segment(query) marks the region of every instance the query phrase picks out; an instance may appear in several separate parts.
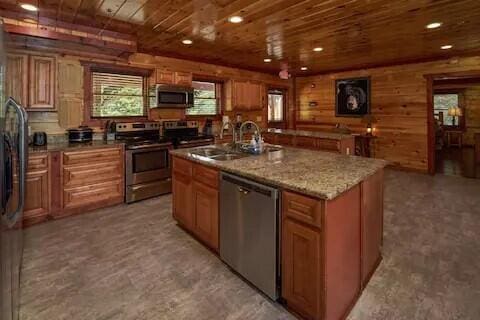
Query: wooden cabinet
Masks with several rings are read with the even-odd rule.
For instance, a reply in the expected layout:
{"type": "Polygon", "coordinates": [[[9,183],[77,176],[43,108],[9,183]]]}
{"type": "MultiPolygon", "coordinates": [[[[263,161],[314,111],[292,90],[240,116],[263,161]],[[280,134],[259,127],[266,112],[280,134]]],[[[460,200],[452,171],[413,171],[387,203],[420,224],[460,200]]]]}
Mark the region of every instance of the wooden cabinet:
{"type": "Polygon", "coordinates": [[[56,59],[52,56],[45,56],[9,53],[7,56],[6,71],[6,95],[11,96],[29,111],[50,111],[55,109],[56,64],[56,59]]]}
{"type": "Polygon", "coordinates": [[[173,174],[172,188],[173,198],[173,217],[184,227],[189,230],[193,230],[193,212],[191,207],[192,205],[192,177],[187,174],[183,174],[178,171],[174,171],[173,174]]]}
{"type": "Polygon", "coordinates": [[[194,198],[192,202],[194,206],[193,210],[194,214],[194,223],[193,230],[202,241],[209,245],[213,249],[218,250],[219,223],[218,218],[218,209],[219,193],[217,189],[208,186],[197,181],[194,181],[192,194],[194,198]]]}
{"type": "Polygon", "coordinates": [[[321,280],[321,241],[320,232],[310,227],[309,227],[288,218],[283,220],[282,245],[282,255],[283,259],[282,270],[282,295],[290,307],[308,319],[321,319],[322,291],[322,286],[319,284],[321,280]]]}
{"type": "Polygon", "coordinates": [[[288,146],[293,146],[307,149],[325,151],[347,154],[354,154],[355,150],[355,140],[354,136],[348,137],[341,139],[322,138],[318,137],[296,135],[294,134],[278,133],[269,132],[269,133],[262,134],[266,142],[276,144],[288,146]]]}
{"type": "Polygon", "coordinates": [[[28,56],[23,54],[8,54],[7,56],[5,78],[5,93],[6,97],[13,97],[20,105],[26,106],[28,102],[28,56]]]}
{"type": "Polygon", "coordinates": [[[123,147],[113,147],[94,149],[67,151],[61,153],[61,186],[55,190],[60,193],[54,197],[60,199],[60,210],[51,213],[56,217],[64,216],[111,205],[123,202],[124,198],[124,164],[123,147]]]}
{"type": "Polygon", "coordinates": [[[47,153],[36,153],[29,156],[26,179],[23,221],[24,226],[27,226],[47,220],[49,212],[50,206],[49,172],[49,158],[47,153]]]}
{"type": "Polygon", "coordinates": [[[186,72],[178,72],[162,70],[157,68],[156,73],[156,83],[161,84],[168,84],[184,86],[191,86],[192,84],[192,73],[186,72]]]}
{"type": "Polygon", "coordinates": [[[156,83],[161,84],[174,84],[175,75],[174,72],[170,71],[166,71],[158,69],[156,71],[156,83]]]}
{"type": "Polygon", "coordinates": [[[29,56],[29,98],[28,109],[50,110],[55,109],[55,72],[56,66],[54,57],[36,56],[29,56]]]}
{"type": "Polygon", "coordinates": [[[233,81],[233,87],[232,85],[233,95],[233,108],[236,110],[250,111],[251,110],[262,110],[264,103],[265,96],[264,88],[263,84],[257,82],[243,81],[233,81]]]}
{"type": "Polygon", "coordinates": [[[219,233],[219,211],[218,205],[219,201],[218,180],[218,171],[214,169],[173,156],[173,216],[179,223],[183,227],[194,234],[198,239],[214,250],[218,251],[219,245],[218,241],[219,233]]]}
{"type": "Polygon", "coordinates": [[[475,136],[475,153],[476,163],[480,163],[480,133],[476,133],[475,136]]]}
{"type": "Polygon", "coordinates": [[[295,145],[298,147],[310,149],[317,149],[317,142],[315,138],[313,137],[309,137],[297,136],[295,139],[295,145]]]}
{"type": "Polygon", "coordinates": [[[187,86],[191,86],[192,84],[192,73],[184,72],[175,72],[175,83],[176,85],[187,86]]]}

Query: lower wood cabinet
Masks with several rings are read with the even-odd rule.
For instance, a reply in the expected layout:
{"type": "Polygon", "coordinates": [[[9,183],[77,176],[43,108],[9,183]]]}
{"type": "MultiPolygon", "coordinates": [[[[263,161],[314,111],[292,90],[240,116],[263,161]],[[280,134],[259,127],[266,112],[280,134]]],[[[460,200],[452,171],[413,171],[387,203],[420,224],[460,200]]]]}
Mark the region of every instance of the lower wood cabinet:
{"type": "Polygon", "coordinates": [[[321,277],[322,256],[321,251],[321,240],[320,231],[289,218],[283,219],[282,246],[282,295],[290,307],[308,319],[321,319],[322,292],[321,277]]]}
{"type": "Polygon", "coordinates": [[[172,190],[173,202],[173,218],[183,227],[194,235],[205,244],[214,250],[218,252],[219,245],[218,241],[219,235],[219,212],[218,171],[214,169],[173,156],[173,173],[172,182],[173,186],[172,190]]]}
{"type": "Polygon", "coordinates": [[[123,146],[114,147],[58,152],[49,152],[33,153],[29,155],[26,179],[25,203],[23,219],[23,225],[28,226],[48,220],[62,217],[77,213],[81,213],[98,208],[124,202],[124,159],[123,146]]]}
{"type": "Polygon", "coordinates": [[[47,220],[50,208],[50,196],[49,173],[49,157],[47,153],[36,153],[29,156],[26,179],[23,221],[24,226],[27,226],[47,220]]]}
{"type": "Polygon", "coordinates": [[[265,142],[269,143],[308,149],[315,150],[334,152],[344,154],[355,154],[355,139],[354,137],[342,139],[341,140],[315,137],[284,134],[265,133],[262,135],[265,141],[265,142]]]}

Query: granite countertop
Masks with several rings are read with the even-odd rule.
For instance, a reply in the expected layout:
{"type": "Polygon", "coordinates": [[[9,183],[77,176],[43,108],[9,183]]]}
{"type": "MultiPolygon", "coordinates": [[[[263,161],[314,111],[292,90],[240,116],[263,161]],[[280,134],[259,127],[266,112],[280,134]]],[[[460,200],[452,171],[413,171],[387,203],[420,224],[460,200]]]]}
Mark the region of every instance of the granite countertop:
{"type": "Polygon", "coordinates": [[[29,146],[29,153],[37,153],[46,152],[61,151],[83,149],[90,149],[108,147],[113,147],[118,146],[124,144],[118,141],[92,140],[94,141],[82,143],[70,143],[67,141],[55,142],[51,142],[44,146],[32,146],[34,145],[29,146]]]}
{"type": "Polygon", "coordinates": [[[199,148],[178,149],[171,152],[173,155],[216,168],[220,170],[293,191],[323,199],[331,200],[353,187],[387,165],[387,161],[376,159],[343,155],[333,153],[286,147],[281,150],[228,161],[218,161],[195,155],[190,152],[199,148]]]}
{"type": "Polygon", "coordinates": [[[281,129],[269,128],[265,130],[264,129],[263,133],[270,133],[286,135],[301,136],[308,137],[312,137],[338,140],[349,139],[353,138],[351,134],[346,134],[330,132],[310,131],[299,130],[281,129]]]}

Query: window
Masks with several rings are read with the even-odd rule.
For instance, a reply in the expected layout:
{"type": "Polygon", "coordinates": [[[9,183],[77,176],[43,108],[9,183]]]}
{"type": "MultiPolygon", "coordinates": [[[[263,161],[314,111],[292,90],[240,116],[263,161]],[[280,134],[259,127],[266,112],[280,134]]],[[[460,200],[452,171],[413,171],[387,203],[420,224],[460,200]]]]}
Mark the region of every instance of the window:
{"type": "Polygon", "coordinates": [[[91,118],[132,117],[141,117],[145,116],[144,85],[144,76],[115,73],[103,72],[94,72],[92,74],[92,101],[91,118]]]}
{"type": "Polygon", "coordinates": [[[448,115],[448,109],[460,106],[459,105],[459,94],[455,93],[443,93],[441,94],[434,94],[434,112],[435,118],[439,120],[442,125],[453,125],[453,120],[454,120],[452,116],[448,115]]]}
{"type": "Polygon", "coordinates": [[[283,91],[277,90],[270,90],[268,94],[268,122],[280,122],[284,121],[284,95],[283,91]]]}
{"type": "Polygon", "coordinates": [[[192,108],[186,109],[186,114],[189,115],[214,116],[220,113],[220,109],[221,93],[222,84],[220,83],[208,81],[192,81],[192,85],[194,89],[194,105],[192,108]]]}

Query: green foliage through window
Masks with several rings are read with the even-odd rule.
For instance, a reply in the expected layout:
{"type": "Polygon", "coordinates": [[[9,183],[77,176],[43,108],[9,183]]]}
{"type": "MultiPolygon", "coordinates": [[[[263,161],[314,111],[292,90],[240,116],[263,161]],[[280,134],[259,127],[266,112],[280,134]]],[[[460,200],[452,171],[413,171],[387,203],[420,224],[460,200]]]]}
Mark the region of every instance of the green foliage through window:
{"type": "Polygon", "coordinates": [[[144,116],[144,102],[143,77],[128,75],[97,72],[92,72],[92,92],[93,96],[92,117],[121,117],[144,116]]]}
{"type": "Polygon", "coordinates": [[[214,115],[218,114],[219,110],[217,92],[217,86],[220,85],[213,82],[193,81],[192,85],[194,88],[194,107],[187,109],[186,112],[187,115],[214,115]]]}

